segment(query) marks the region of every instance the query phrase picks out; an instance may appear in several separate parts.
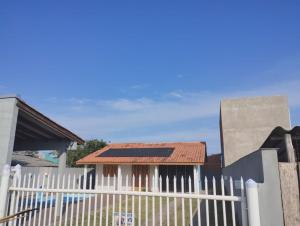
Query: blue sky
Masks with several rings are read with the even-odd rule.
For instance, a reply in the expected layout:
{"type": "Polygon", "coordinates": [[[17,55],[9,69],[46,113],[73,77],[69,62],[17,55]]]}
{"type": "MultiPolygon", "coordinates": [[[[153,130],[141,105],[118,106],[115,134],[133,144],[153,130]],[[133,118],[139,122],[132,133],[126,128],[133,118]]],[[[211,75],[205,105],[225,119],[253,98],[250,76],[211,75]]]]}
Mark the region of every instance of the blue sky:
{"type": "Polygon", "coordinates": [[[292,124],[300,124],[300,96],[298,91],[300,86],[300,1],[294,1],[221,1],[61,1],[23,1],[17,2],[3,0],[0,4],[0,94],[17,93],[27,102],[86,139],[99,138],[113,142],[154,141],[192,141],[203,140],[208,142],[208,149],[211,153],[220,152],[218,123],[219,103],[221,99],[247,96],[283,94],[289,96],[292,124]]]}

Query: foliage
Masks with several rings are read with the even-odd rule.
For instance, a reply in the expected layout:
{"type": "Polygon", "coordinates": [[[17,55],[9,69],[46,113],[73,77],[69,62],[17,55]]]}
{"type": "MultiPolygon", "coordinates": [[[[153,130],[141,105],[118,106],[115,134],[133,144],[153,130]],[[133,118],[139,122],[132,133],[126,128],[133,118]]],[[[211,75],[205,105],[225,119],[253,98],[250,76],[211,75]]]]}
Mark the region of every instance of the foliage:
{"type": "Polygon", "coordinates": [[[107,145],[105,141],[101,140],[94,139],[92,140],[86,141],[84,145],[82,145],[78,146],[76,150],[69,150],[67,153],[67,165],[70,167],[81,167],[77,165],[76,166],[76,161],[84,157],[89,154],[98,150],[106,146],[107,145]]]}

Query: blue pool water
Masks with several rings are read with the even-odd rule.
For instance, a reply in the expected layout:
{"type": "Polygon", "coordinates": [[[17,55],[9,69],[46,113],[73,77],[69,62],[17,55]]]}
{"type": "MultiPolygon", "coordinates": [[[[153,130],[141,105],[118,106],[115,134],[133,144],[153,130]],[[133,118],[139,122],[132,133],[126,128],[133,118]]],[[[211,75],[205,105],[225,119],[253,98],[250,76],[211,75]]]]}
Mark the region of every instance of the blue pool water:
{"type": "MultiPolygon", "coordinates": [[[[56,197],[55,194],[52,198],[49,194],[46,200],[46,195],[41,192],[39,192],[36,197],[37,198],[33,200],[33,203],[37,202],[37,205],[46,205],[49,207],[51,203],[51,199],[52,201],[52,206],[55,205],[56,201],[56,197]]],[[[62,202],[63,200],[63,204],[70,203],[74,200],[74,203],[76,203],[85,199],[89,197],[89,196],[93,196],[95,195],[73,194],[64,194],[63,197],[62,202]]]]}

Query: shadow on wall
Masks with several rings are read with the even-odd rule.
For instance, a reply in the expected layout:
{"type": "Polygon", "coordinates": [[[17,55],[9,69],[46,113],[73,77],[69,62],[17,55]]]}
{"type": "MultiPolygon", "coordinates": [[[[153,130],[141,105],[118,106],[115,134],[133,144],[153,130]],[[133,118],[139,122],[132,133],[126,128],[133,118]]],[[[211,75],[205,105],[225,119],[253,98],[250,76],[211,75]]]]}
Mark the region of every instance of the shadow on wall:
{"type": "MultiPolygon", "coordinates": [[[[213,199],[208,201],[209,213],[209,218],[207,222],[206,213],[206,201],[202,200],[200,204],[200,217],[201,225],[226,225],[224,223],[223,211],[222,206],[222,201],[217,201],[217,215],[214,214],[214,203],[213,199]]],[[[226,202],[226,221],[227,225],[233,225],[231,210],[231,206],[229,202],[226,202]]],[[[198,214],[196,211],[193,216],[193,225],[199,225],[198,222],[198,214]]],[[[236,222],[236,226],[241,226],[242,224],[238,222],[236,222]]]]}
{"type": "MultiPolygon", "coordinates": [[[[205,183],[204,180],[206,176],[208,180],[208,188],[211,189],[212,189],[212,185],[213,177],[217,180],[215,181],[219,182],[221,178],[222,171],[221,164],[222,159],[222,154],[215,154],[207,157],[207,161],[206,162],[202,168],[202,174],[203,176],[201,177],[202,189],[204,189],[204,187],[205,183]]],[[[218,184],[220,183],[216,183],[218,184]]]]}
{"type": "Polygon", "coordinates": [[[80,179],[81,181],[81,185],[79,186],[83,189],[94,189],[95,187],[96,175],[96,171],[93,167],[93,169],[89,170],[87,174],[87,180],[85,186],[84,183],[84,176],[83,174],[80,179]]]}
{"type": "MultiPolygon", "coordinates": [[[[232,176],[234,183],[234,192],[236,195],[240,195],[241,191],[238,185],[242,176],[245,182],[249,179],[255,180],[258,184],[259,200],[260,214],[261,220],[261,225],[265,225],[280,226],[284,225],[283,220],[283,211],[282,206],[281,193],[278,161],[277,152],[275,149],[261,149],[250,154],[240,159],[234,163],[222,169],[223,174],[225,179],[225,183],[226,191],[229,191],[229,183],[226,183],[230,176],[232,176]]],[[[241,217],[240,206],[236,208],[237,219],[241,222],[241,217]]]]}

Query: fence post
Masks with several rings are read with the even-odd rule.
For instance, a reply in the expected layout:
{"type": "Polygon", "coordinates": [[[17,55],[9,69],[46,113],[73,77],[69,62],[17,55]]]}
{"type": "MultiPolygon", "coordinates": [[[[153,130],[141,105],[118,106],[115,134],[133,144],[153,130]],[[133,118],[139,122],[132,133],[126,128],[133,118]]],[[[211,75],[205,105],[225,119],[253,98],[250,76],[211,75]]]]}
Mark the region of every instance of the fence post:
{"type": "Polygon", "coordinates": [[[246,193],[247,197],[248,213],[249,226],[260,226],[260,215],[259,208],[258,189],[258,185],[254,180],[250,179],[246,182],[246,193]]]}
{"type": "MultiPolygon", "coordinates": [[[[10,165],[6,164],[5,164],[2,171],[1,181],[0,190],[0,218],[4,217],[5,215],[6,203],[8,191],[9,182],[10,172],[10,165]]],[[[0,225],[2,225],[1,223],[0,225]]]]}
{"type": "MultiPolygon", "coordinates": [[[[19,164],[14,167],[14,173],[12,185],[13,187],[17,187],[18,182],[21,178],[21,167],[19,164]]],[[[15,206],[16,202],[15,204],[16,196],[16,191],[13,191],[11,197],[9,212],[9,215],[11,215],[15,214],[15,206]]],[[[8,225],[11,226],[13,225],[13,221],[9,221],[8,225]]]]}

